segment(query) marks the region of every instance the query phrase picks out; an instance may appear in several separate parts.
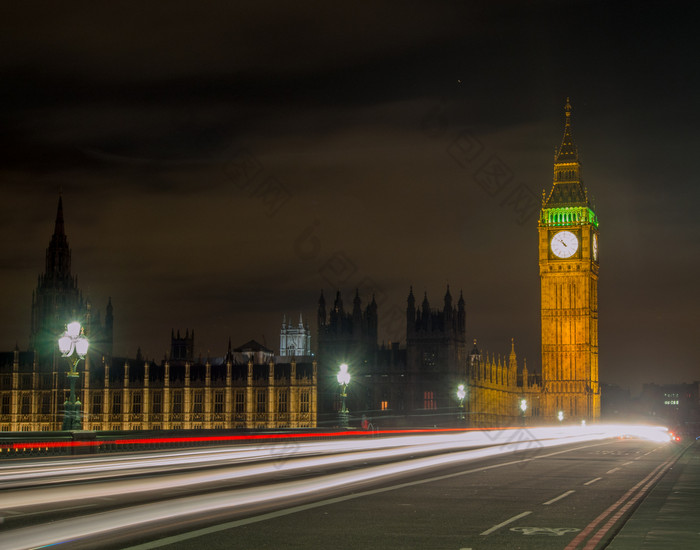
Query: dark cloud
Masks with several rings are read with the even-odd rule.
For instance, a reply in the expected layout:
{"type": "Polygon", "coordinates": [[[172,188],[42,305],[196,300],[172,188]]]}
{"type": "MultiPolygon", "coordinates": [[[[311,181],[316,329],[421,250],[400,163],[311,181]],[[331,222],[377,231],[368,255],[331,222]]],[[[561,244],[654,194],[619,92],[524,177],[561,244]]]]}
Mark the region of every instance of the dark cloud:
{"type": "Polygon", "coordinates": [[[463,289],[468,311],[468,333],[491,351],[507,353],[511,336],[531,369],[539,367],[539,282],[536,255],[536,219],[515,211],[502,196],[482,187],[455,153],[455,144],[468,135],[478,141],[485,157],[497,157],[536,200],[551,185],[552,153],[561,138],[563,102],[570,94],[574,107],[574,130],[588,187],[601,219],[600,339],[602,380],[628,385],[646,381],[688,381],[698,377],[696,354],[698,297],[693,278],[698,269],[698,193],[692,161],[699,144],[692,117],[698,87],[693,20],[686,4],[667,4],[652,11],[631,3],[488,2],[436,3],[377,2],[341,7],[333,3],[219,2],[120,3],[116,4],[23,2],[4,9],[3,30],[0,179],[3,190],[2,243],[1,348],[27,344],[31,295],[51,233],[59,189],[63,190],[66,227],[81,288],[101,310],[111,295],[115,309],[116,353],[133,355],[138,347],[156,358],[167,348],[170,329],[195,329],[202,353],[222,353],[230,335],[235,345],[256,337],[274,348],[282,316],[301,313],[313,323],[320,288],[329,299],[339,287],[350,304],[355,286],[380,297],[380,339],[403,338],[390,313],[403,310],[409,286],[438,306],[448,283],[454,295],[463,289]]]}

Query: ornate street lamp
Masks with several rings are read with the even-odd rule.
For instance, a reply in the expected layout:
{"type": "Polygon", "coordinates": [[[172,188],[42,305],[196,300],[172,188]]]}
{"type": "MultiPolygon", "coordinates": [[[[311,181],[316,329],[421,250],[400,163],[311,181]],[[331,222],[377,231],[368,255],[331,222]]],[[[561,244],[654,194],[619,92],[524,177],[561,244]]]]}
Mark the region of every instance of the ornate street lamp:
{"type": "Polygon", "coordinates": [[[463,384],[459,384],[461,385],[458,385],[457,397],[459,398],[460,402],[460,420],[464,420],[465,419],[464,410],[464,400],[466,396],[465,385],[463,384]]]}
{"type": "Polygon", "coordinates": [[[343,428],[347,428],[349,424],[348,420],[349,412],[346,407],[347,387],[350,381],[350,375],[348,371],[348,365],[344,363],[339,366],[339,371],[337,375],[337,380],[341,388],[341,409],[339,412],[339,425],[343,428]]]}
{"type": "Polygon", "coordinates": [[[523,427],[525,424],[525,415],[528,405],[527,400],[523,398],[523,399],[520,400],[520,408],[522,417],[522,421],[523,427]]]}
{"type": "Polygon", "coordinates": [[[59,349],[63,357],[69,358],[70,365],[70,369],[67,375],[70,382],[70,395],[68,400],[64,404],[65,409],[62,430],[82,430],[81,405],[80,401],[76,399],[75,388],[75,383],[80,374],[77,371],[77,366],[80,360],[84,358],[87,353],[89,343],[79,322],[73,322],[67,325],[66,330],[58,341],[59,349]],[[75,358],[71,356],[75,353],[75,358]]]}
{"type": "Polygon", "coordinates": [[[563,422],[564,415],[563,411],[559,410],[557,414],[557,417],[561,424],[562,420],[563,422]]]}

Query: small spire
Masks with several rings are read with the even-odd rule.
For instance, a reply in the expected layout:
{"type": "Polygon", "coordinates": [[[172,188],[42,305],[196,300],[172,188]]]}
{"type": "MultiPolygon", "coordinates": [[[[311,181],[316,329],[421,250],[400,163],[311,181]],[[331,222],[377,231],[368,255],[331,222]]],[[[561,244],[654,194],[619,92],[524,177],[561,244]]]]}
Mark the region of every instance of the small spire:
{"type": "Polygon", "coordinates": [[[573,138],[571,126],[571,113],[572,109],[569,98],[567,97],[565,108],[565,127],[562,142],[555,157],[555,162],[560,163],[574,162],[578,160],[578,153],[573,138]]]}
{"type": "Polygon", "coordinates": [[[65,233],[64,221],[62,201],[62,195],[63,194],[59,193],[59,199],[58,203],[56,219],[55,224],[55,232],[54,230],[55,235],[64,235],[65,233]]]}

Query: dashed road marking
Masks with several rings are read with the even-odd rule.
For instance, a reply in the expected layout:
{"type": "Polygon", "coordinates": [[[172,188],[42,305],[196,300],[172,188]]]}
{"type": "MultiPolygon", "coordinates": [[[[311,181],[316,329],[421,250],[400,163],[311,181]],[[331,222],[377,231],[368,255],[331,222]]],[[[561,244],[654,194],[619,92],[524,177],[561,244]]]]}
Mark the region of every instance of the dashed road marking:
{"type": "Polygon", "coordinates": [[[561,499],[562,499],[575,492],[575,490],[569,490],[558,496],[548,501],[543,503],[543,505],[549,505],[561,499]]]}
{"type": "Polygon", "coordinates": [[[558,536],[562,536],[568,533],[577,532],[581,530],[578,528],[571,528],[564,527],[560,528],[540,527],[513,527],[509,529],[514,532],[520,532],[524,535],[537,535],[558,536]]]}
{"type": "Polygon", "coordinates": [[[590,485],[602,479],[601,477],[597,477],[583,484],[585,486],[590,485]]]}
{"type": "Polygon", "coordinates": [[[619,466],[618,468],[616,468],[612,469],[605,473],[607,474],[611,474],[620,470],[619,466]]]}

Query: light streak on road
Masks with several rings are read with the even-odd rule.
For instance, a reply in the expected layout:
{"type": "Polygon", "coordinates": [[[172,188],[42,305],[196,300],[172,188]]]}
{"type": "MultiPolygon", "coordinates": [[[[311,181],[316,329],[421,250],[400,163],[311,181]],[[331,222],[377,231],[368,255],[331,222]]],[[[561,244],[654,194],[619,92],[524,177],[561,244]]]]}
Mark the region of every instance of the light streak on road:
{"type": "MultiPolygon", "coordinates": [[[[178,498],[16,529],[0,534],[0,547],[6,550],[13,548],[32,548],[95,535],[109,531],[192,516],[213,511],[242,509],[251,505],[353,488],[407,474],[510,453],[582,442],[590,442],[625,436],[644,437],[655,441],[662,440],[666,429],[641,427],[597,425],[585,427],[534,428],[525,430],[504,430],[497,440],[491,432],[472,432],[435,436],[419,436],[365,440],[304,443],[304,453],[327,453],[323,455],[287,459],[284,473],[406,457],[422,453],[446,453],[372,466],[299,480],[274,483],[207,494],[178,498]],[[481,447],[469,450],[458,450],[470,447],[481,447]]],[[[36,505],[49,506],[53,504],[118,495],[163,491],[177,487],[270,475],[280,471],[270,460],[270,455],[257,449],[241,450],[248,461],[263,455],[266,463],[257,464],[236,464],[232,467],[210,471],[197,471],[172,475],[69,486],[4,492],[5,511],[17,514],[16,510],[36,505]]],[[[135,456],[129,460],[119,459],[117,463],[130,462],[142,469],[151,468],[157,473],[163,464],[200,457],[205,462],[207,455],[217,461],[236,460],[236,450],[228,452],[168,453],[167,458],[147,457],[146,462],[135,456]]],[[[110,469],[115,461],[99,460],[101,467],[110,469]]],[[[537,454],[518,462],[538,459],[537,454]]],[[[41,463],[41,468],[46,474],[46,463],[41,463]]]]}

